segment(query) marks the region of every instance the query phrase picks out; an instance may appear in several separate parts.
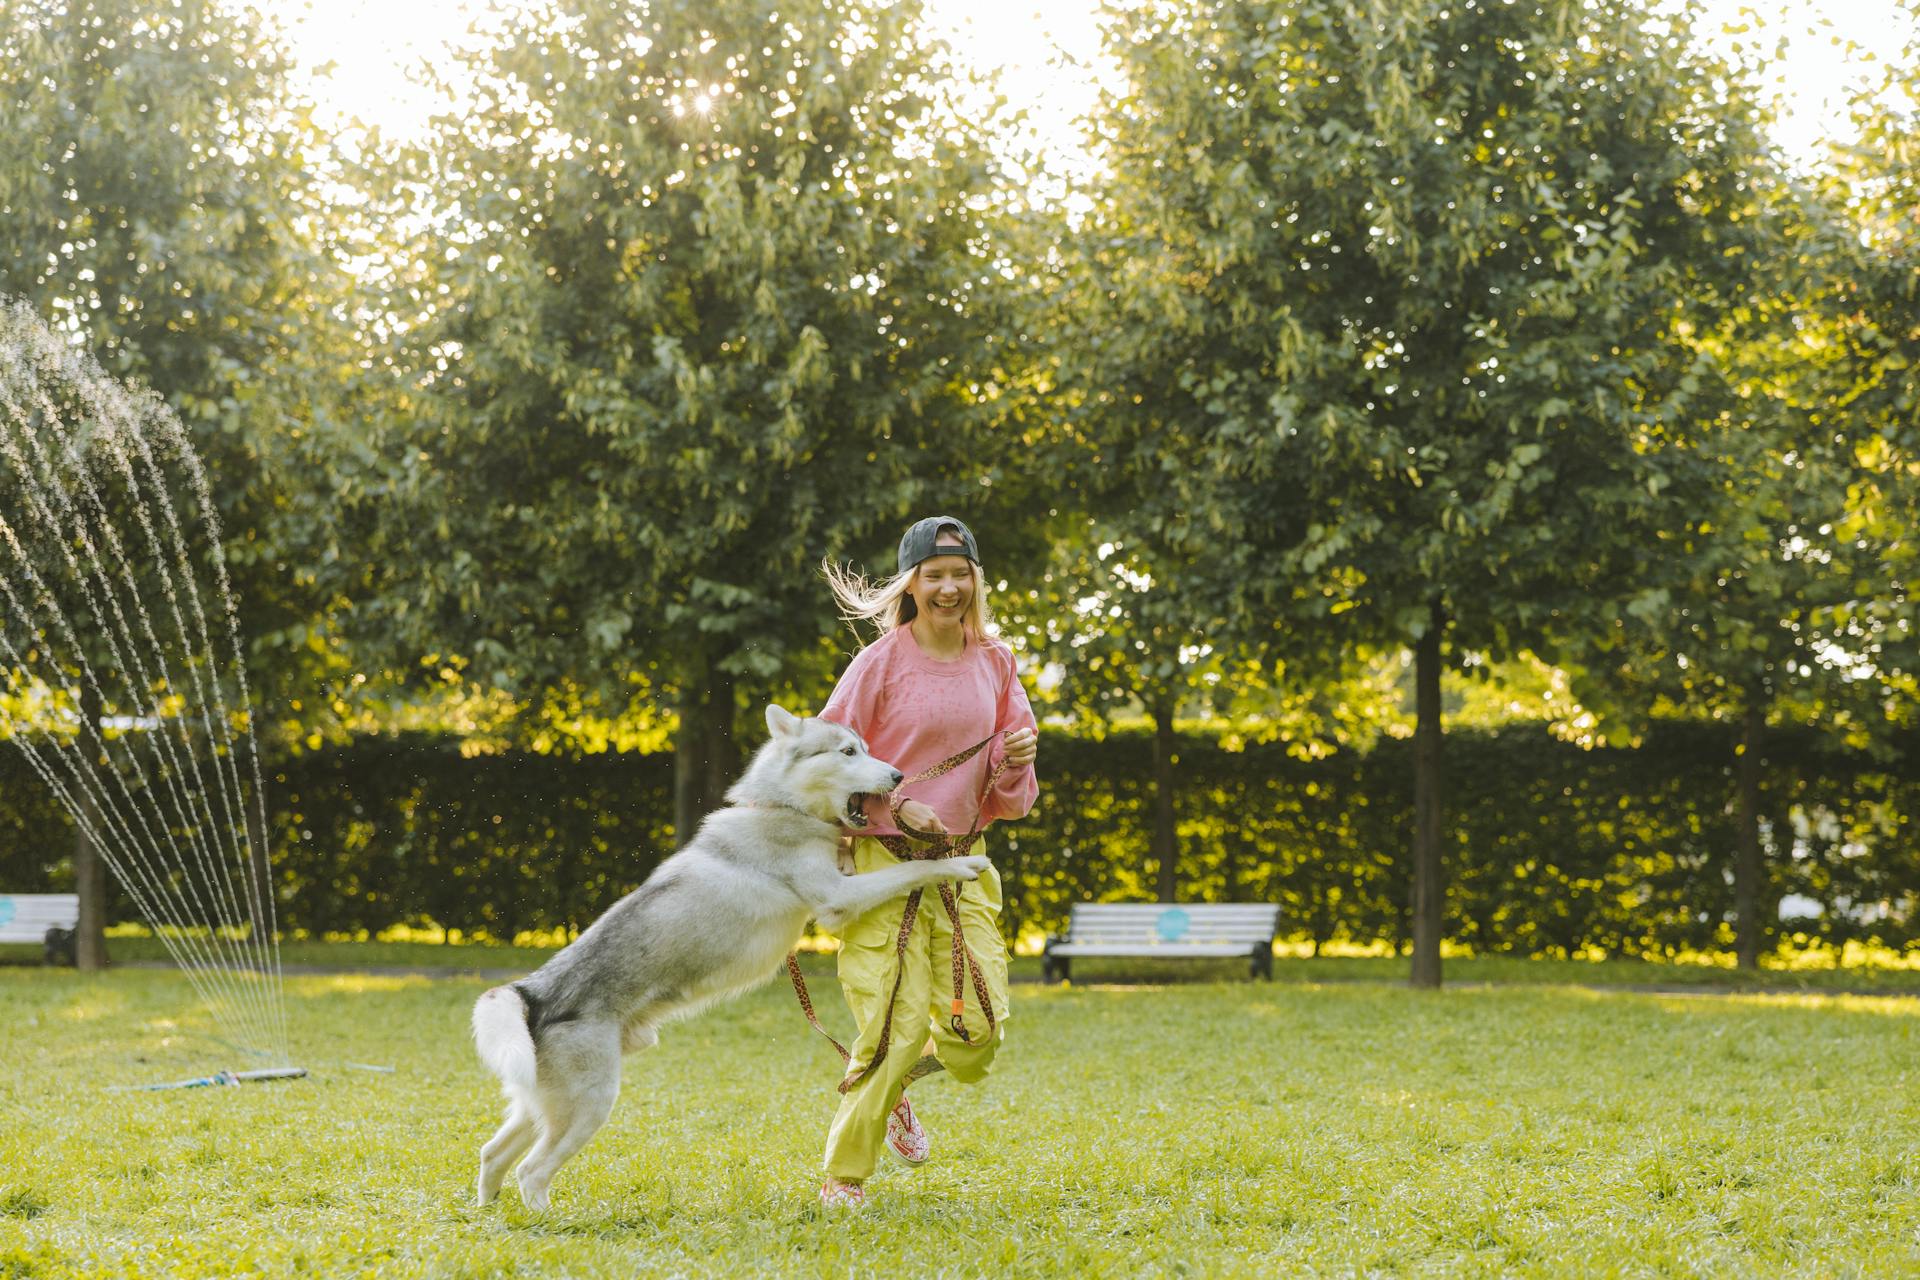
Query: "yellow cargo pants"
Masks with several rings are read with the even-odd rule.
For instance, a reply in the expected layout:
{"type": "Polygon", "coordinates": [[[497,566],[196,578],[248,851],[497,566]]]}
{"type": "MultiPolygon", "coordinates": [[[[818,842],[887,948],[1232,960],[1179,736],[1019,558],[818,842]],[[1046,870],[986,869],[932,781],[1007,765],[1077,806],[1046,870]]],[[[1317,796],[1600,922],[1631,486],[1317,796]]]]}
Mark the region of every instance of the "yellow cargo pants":
{"type": "MultiPolygon", "coordinates": [[[[953,928],[936,890],[925,891],[901,962],[902,972],[891,1025],[891,1046],[877,1070],[842,1097],[827,1138],[823,1168],[828,1175],[849,1182],[871,1176],[885,1138],[887,1120],[931,1031],[938,1059],[958,1082],[973,1083],[988,1075],[1008,1016],[1007,953],[998,927],[1003,896],[998,871],[991,868],[977,880],[959,885],[958,907],[966,940],[985,979],[998,1029],[992,1038],[970,979],[963,983],[963,1021],[972,1043],[962,1040],[951,1028],[953,928]]],[[[848,1075],[862,1069],[877,1050],[887,999],[893,988],[896,948],[905,900],[894,900],[855,920],[842,932],[837,973],[857,1028],[848,1075]]],[[[863,873],[900,861],[873,838],[859,838],[854,847],[856,872],[863,873]]],[[[986,853],[983,840],[971,852],[986,853]]]]}

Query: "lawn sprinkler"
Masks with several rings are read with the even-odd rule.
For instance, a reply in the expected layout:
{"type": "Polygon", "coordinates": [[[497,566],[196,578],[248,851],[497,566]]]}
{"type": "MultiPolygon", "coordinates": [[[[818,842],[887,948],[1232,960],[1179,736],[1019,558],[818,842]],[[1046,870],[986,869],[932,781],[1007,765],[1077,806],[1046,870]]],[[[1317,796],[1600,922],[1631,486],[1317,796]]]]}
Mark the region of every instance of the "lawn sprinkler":
{"type": "Polygon", "coordinates": [[[236,1086],[251,1082],[305,1077],[308,1073],[304,1067],[278,1067],[241,1071],[222,1070],[213,1075],[172,1082],[159,1083],[136,1087],[142,1091],[152,1091],[224,1086],[236,1086]]]}

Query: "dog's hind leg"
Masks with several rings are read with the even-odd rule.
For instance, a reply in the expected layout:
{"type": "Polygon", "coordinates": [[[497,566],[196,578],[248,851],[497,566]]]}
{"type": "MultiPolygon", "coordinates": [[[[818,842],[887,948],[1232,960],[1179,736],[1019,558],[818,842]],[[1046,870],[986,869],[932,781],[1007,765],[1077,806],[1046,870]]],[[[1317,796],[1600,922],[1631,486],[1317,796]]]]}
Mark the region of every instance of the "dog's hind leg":
{"type": "Polygon", "coordinates": [[[507,1172],[526,1151],[536,1137],[536,1126],[531,1109],[524,1099],[516,1096],[511,1099],[506,1119],[500,1128],[482,1149],[477,1189],[477,1202],[481,1207],[489,1204],[496,1196],[507,1172]]]}
{"type": "Polygon", "coordinates": [[[539,1212],[548,1207],[548,1189],[555,1174],[606,1122],[619,1090],[622,1031],[616,1023],[575,1023],[547,1029],[542,1041],[539,1103],[541,1114],[540,1137],[515,1175],[525,1204],[539,1212]]]}

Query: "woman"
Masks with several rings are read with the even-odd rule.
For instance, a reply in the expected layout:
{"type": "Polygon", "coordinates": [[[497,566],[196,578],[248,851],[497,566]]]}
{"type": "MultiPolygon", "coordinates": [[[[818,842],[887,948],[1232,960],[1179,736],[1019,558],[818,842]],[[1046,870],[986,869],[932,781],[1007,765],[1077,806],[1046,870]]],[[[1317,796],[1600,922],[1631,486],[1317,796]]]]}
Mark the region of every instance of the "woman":
{"type": "MultiPolygon", "coordinates": [[[[902,788],[908,800],[868,799],[869,826],[852,841],[853,870],[861,873],[895,861],[909,850],[902,829],[949,838],[1029,811],[1036,797],[1037,727],[1009,647],[990,635],[977,544],[964,522],[939,515],[913,524],[900,541],[896,576],[878,586],[828,563],[825,573],[848,623],[875,622],[882,636],[856,656],[820,714],[861,734],[872,752],[912,777],[989,738],[988,747],[948,772],[902,788]]],[[[958,1030],[953,1023],[953,926],[944,903],[930,896],[920,904],[903,953],[899,949],[904,900],[864,916],[843,931],[838,977],[858,1027],[843,1097],[827,1137],[821,1198],[825,1204],[859,1207],[882,1145],[912,1167],[929,1157],[930,1142],[903,1093],[910,1080],[942,1067],[967,1084],[988,1074],[1007,1015],[1007,957],[998,926],[1002,892],[997,872],[991,871],[961,888],[956,902],[964,940],[983,981],[963,980],[958,1030]]]]}

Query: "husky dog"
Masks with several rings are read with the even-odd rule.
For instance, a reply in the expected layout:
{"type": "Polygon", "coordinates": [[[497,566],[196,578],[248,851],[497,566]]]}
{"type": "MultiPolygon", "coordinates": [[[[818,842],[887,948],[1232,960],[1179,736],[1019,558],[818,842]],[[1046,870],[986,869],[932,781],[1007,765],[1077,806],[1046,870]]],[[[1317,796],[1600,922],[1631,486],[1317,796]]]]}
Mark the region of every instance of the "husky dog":
{"type": "Polygon", "coordinates": [[[554,1173],[606,1122],[618,1092],[622,1054],[655,1045],[660,1023],[752,987],[774,975],[812,918],[833,929],[879,906],[944,880],[973,881],[990,865],[983,856],[902,863],[863,875],[843,876],[835,860],[841,827],[864,827],[863,798],[897,788],[904,775],[890,764],[872,757],[857,734],[829,721],[799,718],[773,704],[765,713],[771,736],[727,795],[728,805],[705,818],[694,838],[562,951],[526,979],[484,992],[472,1012],[473,1031],[480,1058],[502,1082],[509,1101],[505,1122],[482,1149],[477,1191],[480,1206],[494,1199],[509,1168],[522,1158],[516,1177],[525,1204],[544,1211],[554,1173]]]}

